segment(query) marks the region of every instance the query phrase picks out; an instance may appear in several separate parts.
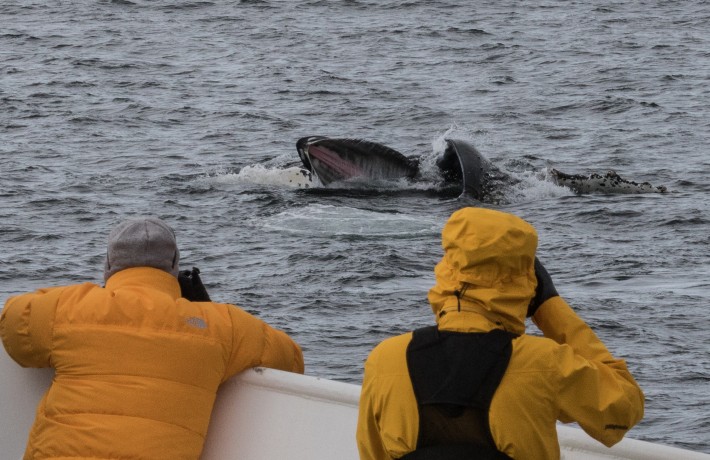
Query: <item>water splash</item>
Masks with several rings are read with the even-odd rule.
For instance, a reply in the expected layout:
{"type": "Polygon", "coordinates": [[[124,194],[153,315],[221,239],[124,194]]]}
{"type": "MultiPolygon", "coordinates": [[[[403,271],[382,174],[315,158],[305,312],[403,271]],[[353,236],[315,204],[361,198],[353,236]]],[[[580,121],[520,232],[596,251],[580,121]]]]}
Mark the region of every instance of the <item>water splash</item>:
{"type": "Polygon", "coordinates": [[[218,186],[264,185],[285,188],[301,189],[321,186],[318,179],[314,177],[307,171],[302,168],[296,167],[283,168],[273,167],[268,167],[261,164],[247,165],[237,172],[219,172],[206,180],[211,183],[218,186]]]}
{"type": "Polygon", "coordinates": [[[265,229],[280,232],[314,236],[315,237],[351,236],[362,237],[412,237],[416,235],[437,234],[440,223],[435,217],[427,218],[417,217],[405,214],[380,212],[349,207],[317,204],[312,204],[304,207],[287,210],[265,219],[263,225],[265,229]]]}

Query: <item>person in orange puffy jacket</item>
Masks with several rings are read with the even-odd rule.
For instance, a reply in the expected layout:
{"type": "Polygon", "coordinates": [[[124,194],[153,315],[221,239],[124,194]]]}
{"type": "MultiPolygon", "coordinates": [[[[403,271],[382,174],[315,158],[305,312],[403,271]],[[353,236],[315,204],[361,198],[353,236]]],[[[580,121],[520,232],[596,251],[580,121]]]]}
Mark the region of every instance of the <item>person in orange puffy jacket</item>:
{"type": "Polygon", "coordinates": [[[24,459],[92,458],[99,459],[131,458],[197,460],[201,453],[218,387],[230,377],[248,368],[261,366],[299,373],[305,371],[300,347],[285,334],[235,306],[209,301],[203,288],[200,301],[190,301],[182,295],[179,280],[179,252],[173,230],[162,220],[150,217],[123,221],[110,233],[104,274],[105,288],[89,283],[43,289],[8,299],[0,317],[0,336],[9,355],[23,367],[54,367],[55,373],[53,383],[38,406],[24,459]]]}
{"type": "Polygon", "coordinates": [[[614,358],[595,334],[558,294],[549,274],[536,257],[537,233],[530,224],[511,214],[480,208],[464,208],[452,214],[442,231],[443,257],[435,268],[436,283],[427,296],[438,324],[385,340],[374,348],[365,364],[357,431],[357,441],[361,460],[476,459],[552,460],[561,458],[555,422],[577,422],[584,431],[607,446],[617,443],[643,416],[644,396],[622,359],[614,358]],[[531,317],[545,337],[525,335],[525,317],[531,317]]]}

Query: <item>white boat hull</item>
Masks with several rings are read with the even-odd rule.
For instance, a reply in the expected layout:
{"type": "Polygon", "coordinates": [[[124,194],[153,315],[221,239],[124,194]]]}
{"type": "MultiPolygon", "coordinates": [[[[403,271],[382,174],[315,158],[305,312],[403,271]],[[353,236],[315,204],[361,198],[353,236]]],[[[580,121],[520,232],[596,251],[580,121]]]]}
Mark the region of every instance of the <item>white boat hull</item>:
{"type": "MultiPolygon", "coordinates": [[[[221,386],[214,409],[202,460],[315,460],[319,459],[358,460],[358,454],[355,440],[360,386],[268,369],[259,368],[246,371],[221,386]]],[[[47,369],[23,369],[13,362],[4,351],[0,351],[0,412],[3,421],[0,430],[0,443],[3,459],[21,459],[37,403],[51,382],[53,372],[47,369]]],[[[559,425],[558,430],[563,460],[629,459],[633,460],[710,459],[710,455],[632,439],[625,439],[612,448],[608,448],[590,438],[578,428],[559,425]]]]}

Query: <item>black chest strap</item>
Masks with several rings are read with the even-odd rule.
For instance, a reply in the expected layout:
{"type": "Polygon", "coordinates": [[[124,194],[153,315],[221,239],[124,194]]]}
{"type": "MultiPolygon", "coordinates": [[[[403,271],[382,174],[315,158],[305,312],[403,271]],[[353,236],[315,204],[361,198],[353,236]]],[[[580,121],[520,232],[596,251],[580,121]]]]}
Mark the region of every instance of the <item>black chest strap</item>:
{"type": "Polygon", "coordinates": [[[420,422],[417,450],[401,458],[408,460],[414,460],[422,458],[441,459],[509,459],[506,455],[498,451],[493,440],[488,422],[488,415],[492,398],[507,368],[512,350],[511,340],[517,335],[501,330],[494,330],[487,333],[463,333],[440,331],[435,326],[415,330],[407,351],[407,361],[409,372],[418,406],[420,422]]]}

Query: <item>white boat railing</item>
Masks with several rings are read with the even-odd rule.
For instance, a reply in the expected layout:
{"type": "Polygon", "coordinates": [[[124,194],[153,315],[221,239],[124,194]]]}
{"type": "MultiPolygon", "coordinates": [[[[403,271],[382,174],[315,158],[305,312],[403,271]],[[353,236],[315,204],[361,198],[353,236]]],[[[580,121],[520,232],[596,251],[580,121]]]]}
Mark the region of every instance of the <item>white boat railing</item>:
{"type": "MultiPolygon", "coordinates": [[[[316,460],[321,459],[358,460],[358,453],[355,438],[360,386],[309,376],[300,375],[269,369],[257,368],[245,372],[229,380],[220,388],[213,412],[202,460],[316,460]]],[[[36,406],[52,379],[52,371],[47,369],[23,369],[11,360],[4,351],[0,350],[0,411],[2,423],[0,430],[0,443],[3,459],[21,459],[36,406]]],[[[630,460],[710,460],[710,455],[632,439],[625,439],[610,449],[593,440],[578,428],[558,425],[562,459],[575,460],[625,459],[630,460]]]]}
{"type": "MultiPolygon", "coordinates": [[[[249,370],[227,382],[228,387],[220,391],[213,419],[203,460],[224,460],[223,452],[240,451],[238,458],[266,460],[281,459],[328,459],[336,456],[340,460],[358,460],[355,438],[360,386],[308,376],[304,376],[268,369],[249,370]],[[233,430],[243,424],[250,426],[248,430],[233,430]],[[259,419],[259,413],[269,415],[264,419],[259,419]],[[255,427],[249,423],[258,423],[255,427]]],[[[674,459],[693,460],[710,459],[710,455],[628,438],[609,448],[594,440],[580,429],[558,424],[562,460],[612,460],[667,460],[674,459]]]]}

